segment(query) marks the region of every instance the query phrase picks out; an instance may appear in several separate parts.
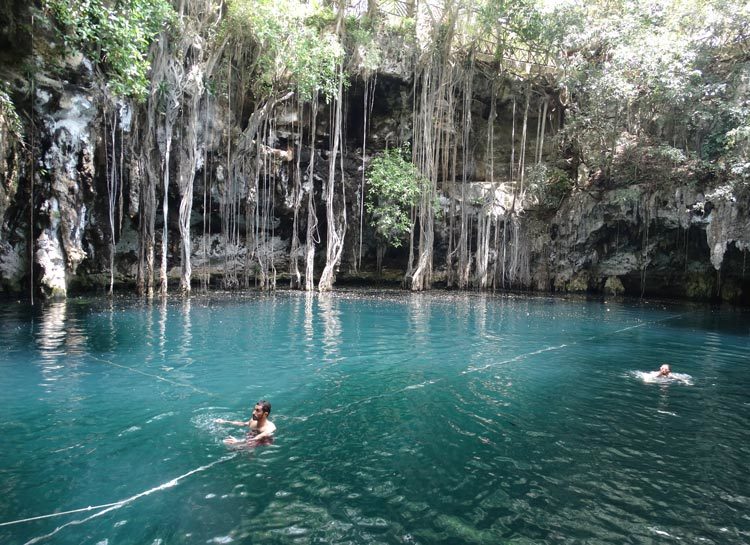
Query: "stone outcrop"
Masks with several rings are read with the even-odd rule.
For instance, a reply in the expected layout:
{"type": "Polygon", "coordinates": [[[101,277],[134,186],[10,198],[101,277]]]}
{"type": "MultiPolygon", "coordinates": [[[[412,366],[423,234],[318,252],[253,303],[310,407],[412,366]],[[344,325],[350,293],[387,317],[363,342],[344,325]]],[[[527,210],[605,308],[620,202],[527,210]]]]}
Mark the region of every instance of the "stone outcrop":
{"type": "MultiPolygon", "coordinates": [[[[39,81],[36,94],[35,109],[42,128],[43,141],[48,142],[41,162],[42,166],[35,181],[42,189],[40,214],[48,220],[36,242],[35,263],[41,268],[40,287],[48,297],[65,297],[67,290],[67,277],[75,275],[78,267],[87,256],[84,246],[84,234],[90,220],[90,209],[93,205],[96,194],[94,183],[94,145],[97,134],[94,124],[98,114],[91,88],[45,79],[39,81]]],[[[91,65],[82,58],[68,60],[70,69],[86,78],[91,72],[91,65]]]]}
{"type": "Polygon", "coordinates": [[[605,191],[576,191],[566,200],[551,220],[546,233],[538,232],[534,236],[544,240],[549,249],[547,261],[539,254],[535,260],[534,287],[538,289],[552,288],[563,291],[623,292],[632,295],[646,294],[708,299],[722,295],[723,284],[727,285],[726,299],[732,299],[743,282],[743,272],[735,262],[726,263],[724,258],[728,249],[745,253],[750,247],[750,210],[730,191],[718,189],[704,193],[688,186],[669,187],[653,189],[637,186],[605,191]]]}

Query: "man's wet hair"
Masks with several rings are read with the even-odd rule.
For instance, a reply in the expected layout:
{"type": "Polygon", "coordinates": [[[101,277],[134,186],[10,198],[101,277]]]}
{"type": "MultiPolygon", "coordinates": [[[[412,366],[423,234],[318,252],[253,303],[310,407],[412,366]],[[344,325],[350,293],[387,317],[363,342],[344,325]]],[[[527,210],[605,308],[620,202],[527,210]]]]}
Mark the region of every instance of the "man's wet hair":
{"type": "Polygon", "coordinates": [[[271,408],[271,404],[269,401],[265,400],[261,400],[256,404],[261,405],[262,411],[262,412],[266,413],[270,416],[271,408]]]}

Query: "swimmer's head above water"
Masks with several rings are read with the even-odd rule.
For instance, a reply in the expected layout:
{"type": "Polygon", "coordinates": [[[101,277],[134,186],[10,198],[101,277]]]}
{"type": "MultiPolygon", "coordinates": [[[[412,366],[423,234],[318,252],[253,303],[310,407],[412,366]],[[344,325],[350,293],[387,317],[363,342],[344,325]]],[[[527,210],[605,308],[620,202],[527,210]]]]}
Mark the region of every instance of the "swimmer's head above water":
{"type": "Polygon", "coordinates": [[[659,370],[658,372],[658,376],[663,376],[665,377],[670,375],[671,371],[669,364],[666,364],[666,363],[661,365],[659,370]]]}
{"type": "Polygon", "coordinates": [[[271,403],[265,400],[260,400],[255,406],[252,415],[252,420],[257,420],[261,419],[261,417],[265,418],[269,416],[271,411],[271,403]]]}

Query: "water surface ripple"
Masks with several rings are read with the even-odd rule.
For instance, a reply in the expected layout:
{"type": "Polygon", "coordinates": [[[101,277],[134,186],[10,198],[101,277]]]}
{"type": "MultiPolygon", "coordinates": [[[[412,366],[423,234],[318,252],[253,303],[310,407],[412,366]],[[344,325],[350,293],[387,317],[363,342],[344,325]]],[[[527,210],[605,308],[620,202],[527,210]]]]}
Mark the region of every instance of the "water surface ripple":
{"type": "Polygon", "coordinates": [[[0,543],[6,544],[329,543],[491,544],[500,543],[665,543],[738,544],[750,542],[750,314],[746,311],[686,305],[449,294],[351,292],[311,296],[296,293],[203,297],[167,301],[75,299],[32,310],[11,303],[0,309],[0,434],[0,543]],[[214,418],[246,418],[257,399],[270,398],[279,433],[273,446],[229,452],[221,439],[242,431],[214,423],[214,418]],[[643,381],[643,374],[663,362],[690,378],[686,381],[643,381]]]}

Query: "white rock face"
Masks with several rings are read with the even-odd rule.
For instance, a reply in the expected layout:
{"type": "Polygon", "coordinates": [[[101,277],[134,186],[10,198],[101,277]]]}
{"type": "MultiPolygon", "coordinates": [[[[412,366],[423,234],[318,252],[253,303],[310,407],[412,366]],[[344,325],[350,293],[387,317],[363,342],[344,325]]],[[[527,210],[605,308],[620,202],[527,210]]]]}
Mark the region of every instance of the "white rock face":
{"type": "Polygon", "coordinates": [[[28,264],[27,253],[27,244],[11,245],[7,240],[0,240],[0,277],[4,285],[12,292],[19,292],[23,290],[21,283],[27,269],[28,264]]]}
{"type": "Polygon", "coordinates": [[[710,260],[716,270],[720,270],[728,245],[733,243],[741,250],[750,249],[750,215],[748,211],[748,203],[744,203],[744,211],[741,203],[735,202],[731,188],[726,187],[717,189],[706,196],[707,201],[711,202],[713,207],[708,217],[708,223],[706,231],[707,240],[711,251],[710,260]]]}
{"type": "Polygon", "coordinates": [[[40,265],[43,272],[40,281],[46,296],[50,298],[64,298],[67,294],[67,289],[65,269],[65,260],[59,233],[59,206],[56,199],[52,198],[44,203],[51,219],[50,224],[36,240],[35,262],[40,265]]]}
{"type": "Polygon", "coordinates": [[[50,219],[48,224],[36,241],[35,262],[43,269],[40,281],[43,292],[53,297],[65,296],[67,291],[66,278],[74,274],[78,266],[87,256],[83,246],[83,237],[88,221],[87,201],[93,193],[94,167],[93,125],[97,115],[97,111],[86,91],[75,88],[63,88],[59,95],[57,107],[51,113],[42,107],[51,100],[51,96],[60,91],[56,88],[51,87],[37,91],[37,107],[42,110],[41,117],[51,142],[43,157],[44,166],[50,181],[50,195],[44,206],[50,219]]]}

